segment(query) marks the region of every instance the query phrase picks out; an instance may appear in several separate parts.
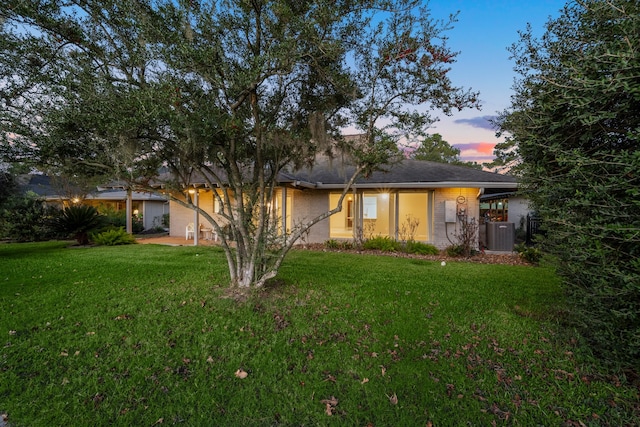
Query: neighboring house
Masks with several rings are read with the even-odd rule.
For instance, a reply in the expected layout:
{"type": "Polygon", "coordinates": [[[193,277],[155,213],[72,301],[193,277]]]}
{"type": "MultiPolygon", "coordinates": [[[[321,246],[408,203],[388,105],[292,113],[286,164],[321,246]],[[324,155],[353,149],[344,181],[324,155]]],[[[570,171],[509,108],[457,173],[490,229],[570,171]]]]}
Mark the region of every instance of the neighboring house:
{"type": "MultiPolygon", "coordinates": [[[[432,244],[442,249],[458,242],[456,236],[464,219],[481,221],[481,196],[489,192],[498,193],[514,192],[518,186],[514,177],[443,163],[413,160],[404,160],[399,163],[388,166],[386,171],[379,171],[358,179],[344,200],[342,211],[313,226],[305,239],[305,243],[321,243],[331,239],[344,240],[357,238],[357,230],[362,230],[363,237],[384,236],[399,240],[412,239],[432,244]]],[[[273,208],[282,225],[288,231],[297,224],[307,221],[335,207],[347,181],[355,168],[324,160],[315,164],[314,168],[281,174],[273,208]]],[[[196,217],[193,210],[171,201],[170,232],[172,236],[186,236],[186,226],[191,223],[199,224],[206,229],[211,227],[202,216],[196,217]]],[[[213,213],[220,211],[218,205],[212,192],[217,190],[206,187],[203,183],[193,183],[197,194],[196,199],[199,207],[213,213]]]]}
{"type": "MultiPolygon", "coordinates": [[[[99,209],[109,209],[115,211],[126,211],[127,191],[123,189],[116,189],[112,186],[107,189],[99,187],[87,193],[69,186],[63,190],[54,184],[49,176],[35,174],[24,177],[21,187],[23,192],[32,192],[41,197],[48,203],[57,204],[61,207],[68,206],[74,203],[81,203],[94,206],[99,209]]],[[[169,204],[166,197],[151,193],[133,191],[131,195],[131,210],[133,215],[141,219],[145,230],[162,226],[164,215],[169,213],[169,204]]]]}

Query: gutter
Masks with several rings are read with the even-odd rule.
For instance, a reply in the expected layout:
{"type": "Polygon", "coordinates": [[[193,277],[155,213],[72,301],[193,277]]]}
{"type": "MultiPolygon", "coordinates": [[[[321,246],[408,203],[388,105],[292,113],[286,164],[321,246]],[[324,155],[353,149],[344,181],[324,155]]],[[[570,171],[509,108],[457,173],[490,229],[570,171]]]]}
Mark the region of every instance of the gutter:
{"type": "MultiPolygon", "coordinates": [[[[519,185],[515,182],[478,182],[456,181],[446,181],[444,182],[414,182],[392,183],[354,183],[353,187],[360,189],[422,189],[445,188],[479,188],[483,194],[485,188],[508,188],[517,189],[519,185]]],[[[328,189],[344,189],[345,183],[335,184],[328,184],[318,183],[313,187],[307,188],[328,189]]]]}

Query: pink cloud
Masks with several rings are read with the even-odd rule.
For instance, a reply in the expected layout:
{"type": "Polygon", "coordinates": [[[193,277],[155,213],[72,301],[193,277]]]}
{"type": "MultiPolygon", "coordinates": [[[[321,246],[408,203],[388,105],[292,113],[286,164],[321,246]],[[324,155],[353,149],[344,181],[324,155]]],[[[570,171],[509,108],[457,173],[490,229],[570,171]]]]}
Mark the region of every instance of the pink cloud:
{"type": "Polygon", "coordinates": [[[474,142],[470,143],[453,144],[457,148],[461,150],[460,159],[467,161],[475,161],[480,163],[492,161],[494,158],[493,151],[496,143],[488,142],[474,142]]]}
{"type": "Polygon", "coordinates": [[[493,151],[496,143],[488,142],[473,142],[471,143],[453,144],[458,148],[462,151],[460,152],[471,151],[479,154],[486,155],[493,155],[493,151]]]}

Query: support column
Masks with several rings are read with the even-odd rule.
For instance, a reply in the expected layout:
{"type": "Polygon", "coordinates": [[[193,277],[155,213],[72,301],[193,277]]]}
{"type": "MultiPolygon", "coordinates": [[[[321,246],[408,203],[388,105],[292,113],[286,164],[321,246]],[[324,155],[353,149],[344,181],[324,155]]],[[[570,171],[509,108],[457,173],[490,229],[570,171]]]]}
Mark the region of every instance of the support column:
{"type": "Polygon", "coordinates": [[[132,192],[130,188],[127,188],[126,209],[126,232],[129,234],[133,234],[132,225],[132,192]]]}
{"type": "Polygon", "coordinates": [[[283,238],[283,243],[286,244],[287,238],[287,231],[286,222],[288,206],[287,205],[287,188],[283,186],[281,191],[282,203],[282,220],[281,218],[282,224],[281,222],[283,238]]]}
{"type": "Polygon", "coordinates": [[[193,205],[194,203],[196,209],[194,209],[194,246],[198,245],[200,229],[199,218],[199,210],[198,212],[199,204],[199,190],[195,188],[195,191],[193,195],[194,196],[193,205]]]}

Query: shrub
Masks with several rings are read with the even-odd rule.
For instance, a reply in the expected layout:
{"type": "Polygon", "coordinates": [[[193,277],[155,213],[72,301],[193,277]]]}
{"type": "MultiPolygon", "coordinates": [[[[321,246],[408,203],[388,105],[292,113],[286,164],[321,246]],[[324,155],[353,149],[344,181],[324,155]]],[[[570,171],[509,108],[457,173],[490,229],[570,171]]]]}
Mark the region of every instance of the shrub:
{"type": "Polygon", "coordinates": [[[516,251],[520,257],[524,259],[528,262],[534,264],[538,264],[542,257],[542,251],[536,247],[528,246],[524,244],[519,244],[514,247],[516,251]]]}
{"type": "Polygon", "coordinates": [[[325,242],[324,245],[327,249],[338,250],[349,250],[353,249],[354,246],[352,242],[348,241],[339,241],[334,239],[330,239],[325,242]]]}
{"type": "Polygon", "coordinates": [[[402,248],[400,243],[386,236],[378,236],[369,239],[364,242],[363,248],[367,250],[378,250],[386,252],[392,252],[397,251],[402,248]]]}
{"type": "Polygon", "coordinates": [[[49,240],[59,237],[52,224],[52,219],[59,215],[59,209],[51,206],[47,206],[42,199],[38,198],[35,194],[29,194],[23,197],[13,196],[5,200],[0,210],[0,237],[6,238],[20,242],[49,240]]]}
{"type": "Polygon", "coordinates": [[[339,249],[340,247],[340,242],[334,239],[330,239],[325,242],[324,245],[327,249],[339,249]]]}
{"type": "Polygon", "coordinates": [[[450,257],[460,257],[464,255],[465,251],[465,247],[462,245],[458,244],[454,244],[446,248],[446,254],[450,257]]]}
{"type": "Polygon", "coordinates": [[[84,205],[79,205],[65,208],[55,220],[55,225],[58,230],[74,237],[80,245],[85,245],[89,243],[89,233],[99,228],[102,224],[102,218],[95,207],[84,205]]]}
{"type": "Polygon", "coordinates": [[[478,232],[478,224],[475,218],[472,218],[469,220],[465,217],[463,221],[461,221],[461,227],[459,232],[455,236],[458,240],[459,245],[455,245],[460,247],[462,252],[459,256],[469,257],[473,255],[476,247],[478,232]]]}
{"type": "Polygon", "coordinates": [[[99,245],[111,246],[131,244],[137,243],[134,237],[126,232],[121,226],[120,228],[116,228],[105,231],[93,236],[93,242],[99,245]]]}
{"type": "Polygon", "coordinates": [[[403,249],[407,253],[411,254],[426,255],[435,255],[439,254],[439,250],[435,246],[428,244],[411,240],[407,241],[403,249]]]}
{"type": "MultiPolygon", "coordinates": [[[[108,206],[100,206],[99,209],[100,214],[103,215],[103,223],[107,229],[121,227],[126,228],[126,210],[117,210],[112,207],[108,206]]],[[[141,233],[144,229],[144,225],[141,217],[133,216],[132,221],[132,229],[133,233],[141,233]]]]}

